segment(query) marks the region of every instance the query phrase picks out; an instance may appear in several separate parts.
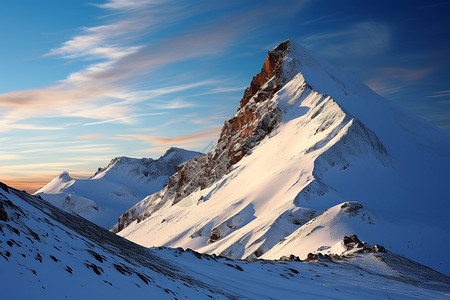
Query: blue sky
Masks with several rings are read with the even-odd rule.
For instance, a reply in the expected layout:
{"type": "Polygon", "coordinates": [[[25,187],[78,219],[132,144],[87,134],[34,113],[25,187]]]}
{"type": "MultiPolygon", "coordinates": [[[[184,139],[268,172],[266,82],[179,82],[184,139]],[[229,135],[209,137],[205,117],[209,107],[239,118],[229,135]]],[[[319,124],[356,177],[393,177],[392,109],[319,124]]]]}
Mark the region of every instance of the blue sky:
{"type": "Polygon", "coordinates": [[[235,113],[245,88],[260,69],[269,49],[287,38],[293,39],[337,66],[355,74],[378,93],[450,132],[450,1],[245,1],[167,1],[127,0],[91,1],[75,0],[3,1],[0,5],[0,144],[0,179],[15,186],[35,188],[66,169],[75,177],[87,177],[115,156],[158,157],[171,145],[202,151],[215,142],[223,122],[235,113]]]}

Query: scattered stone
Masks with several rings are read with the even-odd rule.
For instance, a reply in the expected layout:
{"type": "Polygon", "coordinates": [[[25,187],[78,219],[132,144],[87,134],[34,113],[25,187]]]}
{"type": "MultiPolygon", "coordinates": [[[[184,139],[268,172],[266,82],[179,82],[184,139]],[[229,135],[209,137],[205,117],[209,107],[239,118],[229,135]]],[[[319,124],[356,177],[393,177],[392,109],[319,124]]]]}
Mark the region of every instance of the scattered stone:
{"type": "Polygon", "coordinates": [[[7,228],[12,232],[18,236],[20,236],[20,231],[14,227],[8,224],[7,223],[7,228]]]}
{"type": "Polygon", "coordinates": [[[123,267],[117,264],[113,264],[113,265],[117,271],[124,275],[131,275],[132,273],[125,268],[127,267],[123,267]]]}
{"type": "Polygon", "coordinates": [[[307,262],[312,261],[317,261],[319,257],[319,255],[318,254],[308,253],[307,257],[305,261],[307,262]]]}
{"type": "Polygon", "coordinates": [[[350,214],[352,216],[356,216],[359,210],[363,208],[362,204],[357,202],[347,202],[341,205],[341,209],[345,212],[350,214]]]}
{"type": "Polygon", "coordinates": [[[90,264],[85,263],[85,265],[88,269],[92,269],[94,273],[100,276],[101,274],[102,276],[103,269],[100,267],[92,263],[90,264]]]}
{"type": "Polygon", "coordinates": [[[29,228],[28,229],[29,234],[35,239],[35,240],[40,241],[40,238],[38,234],[29,228]]]}
{"type": "Polygon", "coordinates": [[[146,276],[137,272],[136,271],[137,276],[145,283],[148,285],[150,281],[149,280],[146,276]]]}
{"type": "Polygon", "coordinates": [[[42,263],[42,258],[40,254],[38,252],[35,258],[35,260],[40,261],[38,262],[42,263]]]}
{"type": "Polygon", "coordinates": [[[55,262],[59,262],[60,260],[55,257],[56,256],[50,255],[50,258],[55,262]]]}
{"type": "Polygon", "coordinates": [[[245,270],[241,267],[240,266],[227,263],[224,263],[227,265],[240,271],[244,271],[245,270]]]}
{"type": "Polygon", "coordinates": [[[283,256],[279,259],[282,261],[294,261],[299,262],[301,261],[299,257],[292,254],[289,256],[283,256]]]}
{"type": "Polygon", "coordinates": [[[111,287],[112,285],[113,284],[109,282],[105,280],[104,280],[105,283],[110,285],[111,287]]]}
{"type": "Polygon", "coordinates": [[[105,259],[99,254],[91,250],[87,250],[95,259],[102,263],[103,263],[104,260],[107,260],[105,259]]]}
{"type": "Polygon", "coordinates": [[[385,253],[386,251],[385,247],[382,246],[377,244],[374,244],[372,248],[373,252],[378,252],[385,253]]]}

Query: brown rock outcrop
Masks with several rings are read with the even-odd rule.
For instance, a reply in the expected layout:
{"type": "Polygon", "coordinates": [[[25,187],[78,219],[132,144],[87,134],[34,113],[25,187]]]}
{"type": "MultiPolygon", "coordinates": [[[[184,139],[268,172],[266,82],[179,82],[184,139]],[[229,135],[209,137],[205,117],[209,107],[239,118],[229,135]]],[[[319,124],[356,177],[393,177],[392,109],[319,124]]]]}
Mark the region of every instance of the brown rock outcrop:
{"type": "Polygon", "coordinates": [[[290,41],[288,40],[269,51],[260,73],[253,77],[250,85],[245,91],[236,114],[224,123],[216,148],[210,152],[196,157],[188,161],[179,167],[176,173],[170,177],[168,185],[161,191],[152,195],[143,211],[138,212],[135,208],[131,208],[119,218],[118,227],[119,231],[135,220],[142,220],[148,217],[168,201],[175,204],[199,188],[203,189],[210,186],[228,172],[232,166],[241,160],[253,147],[273,130],[279,122],[281,114],[275,101],[271,101],[274,95],[283,85],[281,78],[285,58],[289,52],[290,41]]]}

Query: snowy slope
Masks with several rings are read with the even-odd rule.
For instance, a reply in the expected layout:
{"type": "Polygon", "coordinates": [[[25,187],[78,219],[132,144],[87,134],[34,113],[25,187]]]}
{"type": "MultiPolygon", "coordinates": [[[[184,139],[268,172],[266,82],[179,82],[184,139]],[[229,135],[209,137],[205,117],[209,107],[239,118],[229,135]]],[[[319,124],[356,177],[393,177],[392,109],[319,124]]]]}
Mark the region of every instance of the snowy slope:
{"type": "Polygon", "coordinates": [[[285,261],[281,262],[263,261],[252,262],[233,260],[205,255],[181,249],[148,249],[132,243],[82,218],[65,212],[38,198],[8,187],[0,182],[0,287],[2,299],[126,299],[130,298],[173,299],[265,299],[295,299],[299,298],[316,299],[332,298],[337,299],[361,298],[368,299],[435,299],[448,297],[450,290],[450,278],[407,259],[390,253],[369,253],[334,261],[328,259],[311,262],[285,261]]]}
{"type": "Polygon", "coordinates": [[[417,261],[450,275],[450,263],[445,252],[450,247],[449,190],[450,138],[448,133],[401,109],[375,93],[353,76],[340,71],[314,56],[293,41],[287,41],[270,51],[261,71],[253,80],[246,92],[236,115],[226,122],[216,149],[189,161],[171,177],[168,186],[159,192],[149,196],[128,211],[119,219],[120,235],[144,246],[189,247],[201,252],[219,254],[235,258],[257,257],[273,259],[292,254],[305,258],[308,253],[331,249],[339,254],[341,250],[335,246],[344,235],[356,234],[369,243],[378,242],[394,252],[417,261]]]}
{"type": "Polygon", "coordinates": [[[146,196],[159,190],[168,183],[169,176],[175,172],[180,164],[200,154],[200,153],[177,148],[170,148],[163,156],[156,160],[145,158],[140,159],[124,157],[114,158],[107,167],[101,169],[93,176],[86,180],[71,178],[67,171],[61,174],[35,193],[63,210],[77,214],[105,228],[109,229],[116,223],[119,216],[146,196]]]}

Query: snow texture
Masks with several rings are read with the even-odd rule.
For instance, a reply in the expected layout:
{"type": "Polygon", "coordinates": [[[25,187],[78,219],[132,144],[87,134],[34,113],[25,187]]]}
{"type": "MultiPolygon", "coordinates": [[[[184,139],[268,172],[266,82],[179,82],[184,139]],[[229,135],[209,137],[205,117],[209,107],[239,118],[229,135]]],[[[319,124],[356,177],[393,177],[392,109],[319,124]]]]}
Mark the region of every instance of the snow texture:
{"type": "Polygon", "coordinates": [[[63,211],[43,200],[19,191],[0,183],[0,289],[2,299],[127,299],[131,297],[141,299],[295,299],[299,298],[316,299],[330,298],[335,299],[435,299],[448,297],[450,290],[450,279],[446,276],[400,256],[390,253],[368,253],[338,260],[324,259],[312,262],[276,261],[259,260],[254,262],[227,259],[198,253],[191,250],[161,248],[149,249],[135,244],[112,233],[80,217],[63,211]]]}
{"type": "MultiPolygon", "coordinates": [[[[232,258],[254,258],[275,259],[293,254],[305,259],[310,252],[317,253],[327,249],[329,253],[341,254],[343,250],[337,245],[344,235],[356,234],[370,244],[376,242],[396,253],[417,261],[446,274],[450,274],[450,262],[444,249],[450,248],[449,194],[450,138],[448,133],[400,108],[378,95],[352,75],[339,70],[311,54],[304,48],[292,41],[286,41],[288,49],[283,55],[283,69],[259,88],[265,92],[270,84],[274,93],[262,100],[258,91],[226,124],[222,134],[228,129],[227,125],[248,110],[249,106],[264,110],[256,120],[251,113],[247,123],[239,124],[238,136],[249,127],[260,128],[265,115],[276,121],[273,129],[260,132],[259,138],[248,144],[245,155],[233,164],[229,164],[229,157],[216,155],[221,148],[187,162],[183,177],[179,171],[171,177],[172,186],[181,186],[179,190],[167,188],[147,197],[122,216],[124,228],[118,234],[144,246],[162,246],[190,248],[203,253],[222,255],[232,258]],[[216,160],[213,165],[226,165],[224,171],[206,184],[200,184],[205,175],[198,177],[203,162],[211,164],[210,159],[216,160]]],[[[238,139],[233,146],[241,149],[238,139]]]]}
{"type": "Polygon", "coordinates": [[[56,206],[64,210],[81,216],[107,229],[111,228],[117,221],[119,216],[146,196],[163,188],[168,182],[169,176],[176,172],[179,165],[201,153],[178,148],[171,148],[157,160],[146,158],[139,159],[126,157],[115,157],[107,167],[100,169],[90,178],[85,180],[71,178],[68,172],[64,172],[35,193],[56,206]]]}

